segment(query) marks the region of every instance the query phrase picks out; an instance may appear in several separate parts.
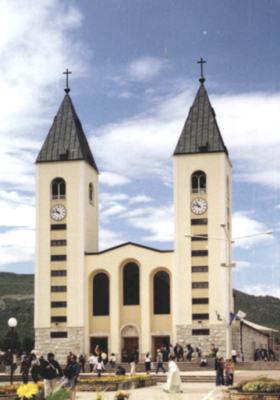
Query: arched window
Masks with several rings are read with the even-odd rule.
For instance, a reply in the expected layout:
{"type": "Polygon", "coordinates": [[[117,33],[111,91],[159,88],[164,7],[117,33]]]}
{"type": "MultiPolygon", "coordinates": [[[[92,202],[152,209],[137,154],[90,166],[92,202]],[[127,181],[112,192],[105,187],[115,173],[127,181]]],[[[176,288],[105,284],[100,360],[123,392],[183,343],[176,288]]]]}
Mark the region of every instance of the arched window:
{"type": "Polygon", "coordinates": [[[164,271],[160,271],[155,274],[154,279],[154,314],[170,314],[170,278],[168,273],[164,271]]]}
{"type": "Polygon", "coordinates": [[[93,185],[91,182],[89,185],[89,203],[93,205],[93,185]]]}
{"type": "Polygon", "coordinates": [[[131,263],[126,264],[123,270],[123,305],[139,305],[139,268],[137,264],[133,262],[129,262],[131,263]]]}
{"type": "Polygon", "coordinates": [[[66,199],[66,183],[64,179],[60,178],[56,178],[52,183],[52,199],[66,199]]]}
{"type": "Polygon", "coordinates": [[[192,193],[206,193],[206,174],[202,171],[195,171],[192,175],[192,193]]]}
{"type": "Polygon", "coordinates": [[[109,315],[109,281],[108,276],[104,273],[99,273],[94,277],[93,282],[93,315],[96,316],[105,316],[109,315]]]}

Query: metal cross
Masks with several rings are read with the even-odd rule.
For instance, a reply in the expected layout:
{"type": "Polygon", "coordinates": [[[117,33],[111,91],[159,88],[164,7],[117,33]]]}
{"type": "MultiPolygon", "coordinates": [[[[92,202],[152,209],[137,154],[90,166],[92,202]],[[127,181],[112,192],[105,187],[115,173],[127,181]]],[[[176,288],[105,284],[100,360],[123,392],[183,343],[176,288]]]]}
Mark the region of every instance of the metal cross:
{"type": "Polygon", "coordinates": [[[203,64],[207,62],[202,60],[204,59],[202,57],[201,60],[198,62],[197,63],[201,64],[201,76],[203,79],[203,64]]]}
{"type": "Polygon", "coordinates": [[[63,74],[66,74],[66,89],[65,90],[67,94],[70,90],[68,84],[68,75],[73,73],[71,72],[69,72],[67,68],[65,73],[64,71],[63,74]]]}

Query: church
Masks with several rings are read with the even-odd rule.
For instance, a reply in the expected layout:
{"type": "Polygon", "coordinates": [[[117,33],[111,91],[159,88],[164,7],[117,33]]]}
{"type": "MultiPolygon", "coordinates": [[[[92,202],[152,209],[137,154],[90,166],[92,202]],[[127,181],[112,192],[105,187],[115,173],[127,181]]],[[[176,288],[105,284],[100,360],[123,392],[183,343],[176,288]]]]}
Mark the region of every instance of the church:
{"type": "Polygon", "coordinates": [[[36,256],[35,279],[35,347],[40,355],[53,351],[58,360],[64,362],[69,351],[88,356],[98,343],[107,354],[115,353],[118,362],[123,361],[134,349],[138,349],[140,362],[148,351],[154,358],[158,347],[179,344],[185,349],[188,343],[195,349],[200,343],[205,353],[209,352],[210,347],[213,342],[223,355],[231,353],[233,336],[231,327],[216,314],[228,320],[230,311],[233,311],[231,264],[231,162],[204,84],[205,80],[201,75],[198,91],[182,129],[178,134],[178,142],[174,144],[173,164],[174,174],[174,250],[164,251],[129,242],[99,252],[98,241],[98,183],[99,171],[82,126],[69,94],[70,90],[67,83],[66,93],[48,134],[36,160],[36,256]]]}

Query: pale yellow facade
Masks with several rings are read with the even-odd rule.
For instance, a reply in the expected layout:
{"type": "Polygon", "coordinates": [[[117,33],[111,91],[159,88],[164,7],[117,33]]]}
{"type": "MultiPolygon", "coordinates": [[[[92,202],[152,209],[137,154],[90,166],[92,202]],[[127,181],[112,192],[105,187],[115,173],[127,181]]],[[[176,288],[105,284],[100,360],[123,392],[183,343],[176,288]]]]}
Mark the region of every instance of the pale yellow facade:
{"type": "Polygon", "coordinates": [[[84,159],[36,162],[36,251],[35,314],[36,348],[42,354],[55,349],[57,358],[63,360],[69,351],[89,355],[99,342],[108,353],[115,353],[119,362],[123,359],[125,353],[134,347],[138,348],[141,361],[147,351],[156,354],[156,350],[160,345],[179,342],[184,348],[189,342],[194,346],[204,342],[206,347],[212,342],[218,341],[217,345],[225,352],[225,328],[217,318],[217,313],[227,317],[232,306],[231,268],[223,268],[221,264],[229,265],[231,256],[230,243],[226,238],[231,236],[231,165],[226,151],[174,155],[174,250],[162,251],[132,243],[128,243],[100,252],[98,244],[98,171],[84,159]],[[139,297],[131,304],[125,304],[124,269],[131,265],[138,270],[139,297]],[[197,171],[202,171],[206,178],[206,186],[199,192],[192,187],[192,176],[197,171]],[[55,179],[62,179],[66,186],[66,195],[61,198],[52,195],[52,185],[55,179]],[[62,205],[66,211],[66,216],[57,222],[51,215],[51,208],[62,205]],[[203,213],[196,215],[191,206],[198,198],[207,205],[203,213]],[[98,289],[95,278],[103,279],[107,298],[101,290],[100,297],[104,304],[97,297],[98,289]],[[167,298],[162,301],[161,293],[157,292],[157,280],[160,275],[167,298]],[[196,236],[207,235],[206,240],[193,240],[185,234],[196,236]]]}

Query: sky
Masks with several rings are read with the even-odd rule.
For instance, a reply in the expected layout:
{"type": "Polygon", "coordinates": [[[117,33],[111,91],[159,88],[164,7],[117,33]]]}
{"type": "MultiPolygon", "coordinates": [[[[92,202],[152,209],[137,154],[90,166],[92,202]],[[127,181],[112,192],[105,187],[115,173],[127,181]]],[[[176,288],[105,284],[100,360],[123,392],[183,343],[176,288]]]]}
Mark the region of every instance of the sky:
{"type": "Polygon", "coordinates": [[[174,226],[173,221],[173,165],[172,156],[190,108],[199,87],[200,67],[197,63],[201,57],[208,62],[204,65],[205,85],[233,166],[232,177],[233,238],[273,229],[273,235],[264,235],[238,241],[233,245],[233,259],[238,263],[233,272],[233,287],[250,294],[280,296],[279,242],[280,238],[280,77],[280,0],[274,0],[119,0],[70,0],[66,1],[58,0],[0,0],[0,226],[0,272],[34,273],[35,233],[35,161],[64,96],[66,67],[72,72],[69,78],[70,94],[100,172],[99,183],[100,250],[129,241],[160,249],[173,249],[174,226]]]}

